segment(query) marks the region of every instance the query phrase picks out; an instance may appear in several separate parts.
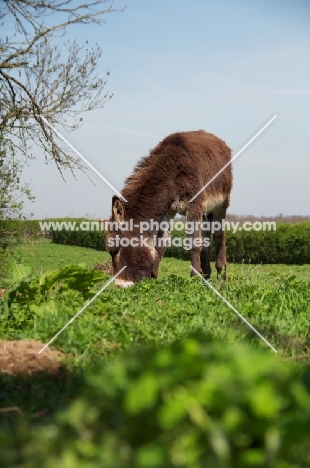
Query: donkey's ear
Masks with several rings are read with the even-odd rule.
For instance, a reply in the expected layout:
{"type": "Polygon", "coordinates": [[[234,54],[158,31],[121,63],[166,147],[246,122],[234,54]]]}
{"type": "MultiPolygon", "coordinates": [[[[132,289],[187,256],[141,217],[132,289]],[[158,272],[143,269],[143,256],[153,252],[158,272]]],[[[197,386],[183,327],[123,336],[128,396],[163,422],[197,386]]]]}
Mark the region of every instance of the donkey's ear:
{"type": "Polygon", "coordinates": [[[124,222],[125,218],[125,206],[123,202],[119,197],[115,196],[113,196],[112,201],[112,219],[113,221],[117,221],[119,223],[124,222]]]}

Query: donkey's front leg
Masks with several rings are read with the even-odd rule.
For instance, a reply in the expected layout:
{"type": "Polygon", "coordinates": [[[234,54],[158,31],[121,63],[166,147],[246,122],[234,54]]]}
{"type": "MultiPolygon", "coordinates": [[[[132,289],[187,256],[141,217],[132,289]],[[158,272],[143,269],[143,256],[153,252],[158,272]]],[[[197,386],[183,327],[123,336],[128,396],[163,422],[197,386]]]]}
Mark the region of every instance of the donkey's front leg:
{"type": "Polygon", "coordinates": [[[216,222],[216,227],[214,223],[214,238],[216,254],[216,262],[217,278],[219,279],[226,280],[226,268],[227,264],[226,257],[226,234],[223,228],[223,221],[225,221],[226,213],[227,208],[230,202],[227,199],[224,204],[217,210],[214,217],[214,221],[216,222]]]}
{"type": "MultiPolygon", "coordinates": [[[[202,216],[195,216],[188,214],[187,219],[187,239],[189,239],[190,253],[191,264],[194,269],[201,274],[202,273],[200,257],[202,249],[201,226],[202,216]]],[[[198,274],[191,268],[191,277],[198,274]]]]}
{"type": "Polygon", "coordinates": [[[170,231],[166,230],[166,231],[159,229],[159,230],[156,237],[154,242],[154,246],[157,252],[157,259],[154,260],[152,275],[152,277],[157,279],[158,275],[159,265],[163,257],[170,238],[170,231]]]}
{"type": "Polygon", "coordinates": [[[210,256],[211,246],[210,248],[211,238],[211,226],[213,218],[212,214],[207,215],[203,215],[202,220],[202,224],[201,233],[203,245],[202,246],[202,250],[200,255],[200,259],[202,271],[205,278],[209,280],[211,273],[210,256]]]}

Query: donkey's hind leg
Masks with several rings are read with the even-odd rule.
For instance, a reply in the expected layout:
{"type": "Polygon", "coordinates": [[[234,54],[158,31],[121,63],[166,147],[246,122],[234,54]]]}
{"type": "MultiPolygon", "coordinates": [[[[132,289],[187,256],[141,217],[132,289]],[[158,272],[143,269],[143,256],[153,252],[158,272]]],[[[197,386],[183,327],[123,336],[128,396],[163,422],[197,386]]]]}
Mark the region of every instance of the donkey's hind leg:
{"type": "Polygon", "coordinates": [[[202,203],[190,204],[189,208],[187,212],[187,224],[193,228],[187,234],[187,238],[190,242],[190,256],[192,268],[191,269],[191,276],[195,276],[197,273],[202,274],[201,266],[200,255],[202,249],[201,240],[202,203]],[[198,242],[195,242],[197,238],[198,242]]]}
{"type": "Polygon", "coordinates": [[[202,272],[206,279],[210,278],[211,273],[210,256],[211,229],[211,225],[213,218],[213,214],[203,215],[202,222],[201,234],[203,243],[202,248],[200,255],[200,260],[202,272]]]}
{"type": "Polygon", "coordinates": [[[225,280],[226,278],[226,268],[227,264],[226,257],[226,235],[223,229],[223,221],[225,221],[226,213],[227,209],[229,205],[229,198],[223,204],[214,211],[213,237],[214,238],[216,255],[216,262],[215,264],[217,272],[217,278],[225,280]]]}

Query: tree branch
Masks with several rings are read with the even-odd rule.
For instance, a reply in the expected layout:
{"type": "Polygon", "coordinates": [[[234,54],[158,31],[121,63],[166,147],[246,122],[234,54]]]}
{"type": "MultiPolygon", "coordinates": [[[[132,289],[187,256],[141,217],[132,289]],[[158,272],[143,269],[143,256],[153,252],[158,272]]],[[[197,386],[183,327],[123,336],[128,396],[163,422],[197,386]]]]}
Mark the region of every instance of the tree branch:
{"type": "Polygon", "coordinates": [[[24,40],[19,43],[11,40],[0,43],[2,59],[0,63],[0,95],[1,99],[0,118],[0,131],[10,130],[11,144],[15,144],[14,137],[20,140],[19,148],[27,158],[33,156],[29,152],[31,143],[35,142],[44,149],[45,158],[52,157],[61,173],[63,168],[85,169],[76,159],[62,149],[57,142],[57,138],[40,117],[41,114],[53,124],[61,124],[65,130],[74,130],[80,126],[83,118],[76,119],[79,114],[101,107],[114,95],[105,91],[106,79],[96,77],[96,70],[101,54],[101,48],[97,45],[89,50],[75,42],[65,42],[65,53],[57,45],[53,46],[54,34],[58,31],[65,31],[67,27],[76,24],[104,23],[104,14],[124,10],[114,9],[114,0],[92,0],[81,3],[71,0],[4,0],[0,6],[0,17],[11,14],[15,19],[15,27],[18,33],[24,35],[24,40]],[[41,18],[55,14],[68,15],[66,19],[48,26],[44,25],[41,18]],[[107,9],[101,8],[107,4],[107,9]]]}

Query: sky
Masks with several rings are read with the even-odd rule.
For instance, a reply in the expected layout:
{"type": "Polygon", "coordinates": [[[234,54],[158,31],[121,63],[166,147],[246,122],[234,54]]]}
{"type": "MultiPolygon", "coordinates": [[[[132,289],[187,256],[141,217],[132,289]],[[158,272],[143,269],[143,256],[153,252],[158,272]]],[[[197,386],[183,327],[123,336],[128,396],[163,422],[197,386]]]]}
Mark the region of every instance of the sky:
{"type": "MultiPolygon", "coordinates": [[[[261,216],[290,215],[310,215],[309,197],[310,173],[310,6],[309,0],[194,0],[115,0],[115,6],[126,10],[106,15],[106,23],[100,26],[76,26],[71,29],[66,38],[98,42],[103,51],[98,71],[102,75],[110,71],[106,89],[115,94],[102,109],[83,114],[85,124],[75,132],[64,135],[89,162],[119,191],[138,160],[166,136],[174,132],[203,129],[220,137],[236,154],[274,115],[278,116],[263,133],[233,162],[234,183],[228,212],[232,214],[261,216]]],[[[110,215],[113,190],[89,169],[92,182],[84,174],[77,174],[76,181],[69,173],[65,173],[65,183],[53,163],[45,164],[42,150],[35,148],[36,159],[23,171],[23,181],[31,183],[35,203],[26,203],[25,211],[34,213],[34,218],[74,216],[86,216],[106,218],[110,215]]]]}

